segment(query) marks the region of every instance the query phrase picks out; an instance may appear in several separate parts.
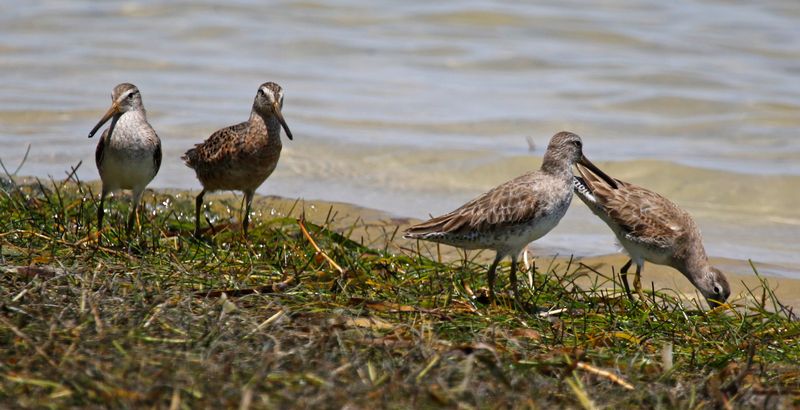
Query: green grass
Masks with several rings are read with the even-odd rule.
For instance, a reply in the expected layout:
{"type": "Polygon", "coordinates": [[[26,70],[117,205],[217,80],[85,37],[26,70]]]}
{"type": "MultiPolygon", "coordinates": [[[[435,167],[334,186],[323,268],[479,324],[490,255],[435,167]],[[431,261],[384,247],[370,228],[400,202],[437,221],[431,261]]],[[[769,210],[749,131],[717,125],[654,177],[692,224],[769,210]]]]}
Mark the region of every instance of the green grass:
{"type": "Polygon", "coordinates": [[[297,218],[303,213],[301,203],[285,214],[255,218],[249,242],[227,221],[239,211],[238,199],[217,199],[208,214],[215,226],[207,241],[192,240],[193,199],[185,194],[147,193],[140,231],[128,237],[122,226],[129,204],[118,197],[108,201],[107,224],[100,244],[93,240],[97,200],[89,185],[78,182],[14,183],[3,179],[0,189],[0,405],[17,407],[304,408],[378,407],[382,408],[653,407],[674,408],[799,406],[800,397],[800,324],[779,304],[765,282],[736,304],[709,312],[687,305],[670,292],[648,293],[648,301],[634,304],[622,297],[606,271],[597,273],[574,261],[539,262],[532,288],[525,287],[526,309],[514,308],[507,295],[507,264],[499,275],[500,299],[496,307],[483,304],[486,265],[474,262],[437,263],[436,248],[395,239],[393,226],[342,225],[335,215],[305,222],[306,236],[297,218]],[[367,247],[350,232],[367,232],[374,236],[367,247]]]}

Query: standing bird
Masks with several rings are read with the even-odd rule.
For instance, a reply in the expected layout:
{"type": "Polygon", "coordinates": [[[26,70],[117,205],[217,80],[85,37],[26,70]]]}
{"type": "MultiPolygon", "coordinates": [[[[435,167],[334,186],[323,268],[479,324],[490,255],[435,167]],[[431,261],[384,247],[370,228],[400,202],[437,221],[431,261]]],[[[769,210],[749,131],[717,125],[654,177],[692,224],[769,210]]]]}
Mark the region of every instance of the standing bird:
{"type": "Polygon", "coordinates": [[[142,194],[149,183],[156,175],[160,167],[162,156],[161,141],[147,119],[140,92],[137,87],[129,83],[121,83],[113,89],[111,106],[88,135],[90,139],[111,118],[111,124],[103,133],[98,143],[95,154],[96,163],[102,182],[102,190],[97,214],[98,222],[98,231],[102,229],[104,213],[104,200],[108,193],[121,189],[129,189],[133,191],[132,207],[127,222],[126,229],[130,234],[142,194]]]}
{"type": "MultiPolygon", "coordinates": [[[[552,137],[545,153],[541,167],[538,171],[527,173],[498,186],[451,212],[411,227],[404,234],[405,238],[427,240],[467,249],[491,249],[496,251],[496,256],[488,271],[488,283],[490,300],[494,301],[495,296],[493,287],[498,263],[506,256],[512,257],[510,280],[515,299],[519,302],[516,280],[516,270],[517,258],[524,247],[531,242],[542,237],[555,227],[566,212],[572,199],[572,167],[577,161],[604,176],[582,153],[582,141],[578,135],[568,132],[559,132],[552,137]]],[[[613,185],[614,181],[609,178],[608,182],[613,185]]]]}
{"type": "Polygon", "coordinates": [[[690,214],[665,197],[644,188],[620,180],[608,181],[597,177],[597,171],[577,166],[581,176],[574,177],[574,190],[580,199],[611,228],[621,245],[631,258],[621,269],[620,273],[627,296],[632,299],[627,279],[627,272],[633,262],[637,265],[633,287],[642,297],[640,275],[645,261],[673,267],[682,273],[701,293],[712,308],[724,303],[730,295],[730,288],[727,280],[721,271],[710,265],[703,245],[700,231],[690,214]]]}
{"type": "Polygon", "coordinates": [[[254,101],[249,120],[241,123],[218,130],[202,143],[187,151],[182,158],[188,167],[193,168],[203,187],[196,199],[196,213],[195,236],[200,238],[200,213],[205,193],[218,190],[234,190],[243,191],[246,203],[243,219],[243,230],[246,237],[248,230],[250,209],[255,191],[273,172],[278,162],[282,147],[280,136],[281,126],[285,130],[287,137],[292,140],[292,135],[282,115],[283,99],[283,91],[277,83],[267,82],[260,86],[254,101]]]}

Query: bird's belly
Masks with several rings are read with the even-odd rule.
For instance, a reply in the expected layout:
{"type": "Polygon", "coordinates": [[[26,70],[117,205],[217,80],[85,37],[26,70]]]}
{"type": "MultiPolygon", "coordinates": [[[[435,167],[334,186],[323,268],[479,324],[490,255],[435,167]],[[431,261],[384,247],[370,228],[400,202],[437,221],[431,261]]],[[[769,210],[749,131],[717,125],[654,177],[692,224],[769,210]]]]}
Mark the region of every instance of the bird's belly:
{"type": "Polygon", "coordinates": [[[203,168],[197,170],[197,175],[206,190],[210,191],[219,190],[240,190],[245,191],[257,189],[272,173],[276,168],[279,159],[280,151],[278,151],[266,156],[243,160],[229,161],[223,166],[203,168]]]}
{"type": "Polygon", "coordinates": [[[99,168],[101,179],[108,189],[128,189],[143,188],[154,178],[156,170],[152,151],[143,149],[124,150],[120,150],[109,147],[104,154],[103,161],[99,168]]]}
{"type": "Polygon", "coordinates": [[[656,264],[665,265],[669,265],[672,257],[672,253],[670,249],[657,247],[630,240],[621,235],[617,235],[617,238],[620,244],[634,261],[638,263],[646,261],[656,264]]]}
{"type": "Polygon", "coordinates": [[[559,222],[564,214],[563,212],[553,212],[542,217],[531,223],[523,225],[510,229],[509,233],[518,240],[511,240],[512,248],[523,248],[532,242],[542,237],[551,231],[559,222]]]}

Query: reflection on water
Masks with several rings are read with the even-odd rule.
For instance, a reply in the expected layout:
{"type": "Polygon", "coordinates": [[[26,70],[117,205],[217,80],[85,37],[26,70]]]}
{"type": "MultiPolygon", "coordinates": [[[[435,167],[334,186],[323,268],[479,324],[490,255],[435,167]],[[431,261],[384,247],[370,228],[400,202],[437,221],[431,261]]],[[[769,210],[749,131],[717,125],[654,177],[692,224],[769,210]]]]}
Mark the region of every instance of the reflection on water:
{"type": "MultiPolygon", "coordinates": [[[[152,2],[7,2],[0,6],[0,156],[8,165],[20,161],[29,142],[34,146],[22,173],[57,177],[82,159],[81,178],[97,179],[92,159],[95,141],[84,137],[108,105],[111,88],[121,81],[133,82],[141,89],[150,120],[162,138],[166,160],[153,186],[198,188],[193,173],[177,160],[181,153],[220,127],[246,120],[258,83],[273,79],[286,89],[285,115],[297,138],[285,144],[283,161],[261,193],[347,201],[417,217],[449,210],[486,189],[537,165],[538,160],[528,157],[525,137],[532,136],[540,149],[531,155],[540,157],[550,135],[565,128],[583,135],[588,155],[618,175],[670,196],[696,214],[712,254],[800,267],[797,202],[800,173],[800,83],[800,3],[789,0],[763,4],[708,0],[689,3],[646,0],[635,2],[559,2],[548,5],[466,1],[420,3],[354,0],[342,2],[191,2],[183,0],[165,5],[152,2]]],[[[585,254],[613,251],[608,230],[577,205],[560,226],[537,246],[544,253],[566,249],[585,254]]]]}

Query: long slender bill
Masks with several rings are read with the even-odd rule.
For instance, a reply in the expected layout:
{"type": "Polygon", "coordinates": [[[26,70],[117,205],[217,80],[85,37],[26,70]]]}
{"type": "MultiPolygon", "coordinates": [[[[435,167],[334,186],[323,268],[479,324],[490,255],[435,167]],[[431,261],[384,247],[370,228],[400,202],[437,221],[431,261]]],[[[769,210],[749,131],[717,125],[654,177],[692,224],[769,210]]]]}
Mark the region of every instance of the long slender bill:
{"type": "Polygon", "coordinates": [[[277,102],[273,104],[273,110],[279,121],[286,133],[288,138],[291,140],[293,140],[292,134],[282,115],[280,107],[277,102]]]}
{"type": "Polygon", "coordinates": [[[584,166],[607,182],[614,189],[619,188],[615,180],[606,174],[598,168],[592,163],[582,154],[578,163],[584,166]]]}
{"type": "Polygon", "coordinates": [[[88,133],[88,138],[92,138],[96,133],[112,116],[118,112],[119,108],[118,104],[115,101],[108,110],[103,116],[93,129],[88,133]]]}

